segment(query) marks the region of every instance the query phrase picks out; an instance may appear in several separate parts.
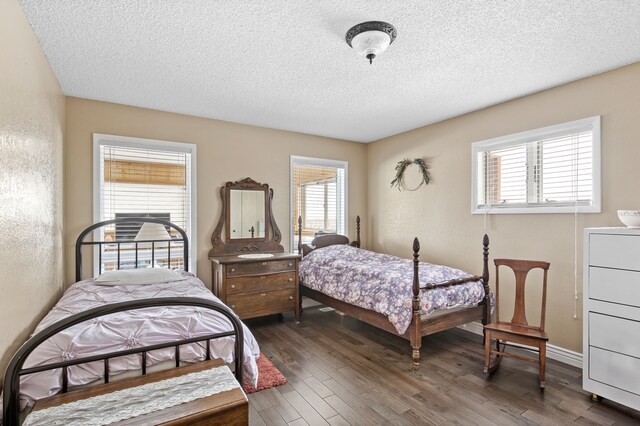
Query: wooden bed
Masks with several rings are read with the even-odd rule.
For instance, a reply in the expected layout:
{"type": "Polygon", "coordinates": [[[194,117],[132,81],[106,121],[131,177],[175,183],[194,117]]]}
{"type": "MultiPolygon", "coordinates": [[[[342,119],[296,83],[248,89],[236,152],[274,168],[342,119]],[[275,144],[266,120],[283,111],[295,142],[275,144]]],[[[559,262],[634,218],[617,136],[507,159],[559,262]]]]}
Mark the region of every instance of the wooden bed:
{"type": "MultiPolygon", "coordinates": [[[[399,334],[386,316],[372,310],[362,308],[334,298],[323,293],[300,284],[300,294],[319,302],[376,327],[409,340],[412,350],[412,370],[418,370],[420,365],[420,352],[422,337],[444,330],[478,320],[484,325],[488,323],[490,315],[490,298],[488,265],[489,249],[489,237],[485,234],[482,241],[483,275],[437,283],[420,283],[418,277],[420,244],[418,238],[414,238],[413,245],[412,317],[410,325],[404,334],[399,334]],[[421,291],[436,287],[445,287],[459,285],[474,281],[482,281],[485,293],[483,300],[476,306],[453,310],[422,318],[419,297],[421,291]]],[[[315,238],[310,245],[302,244],[302,218],[298,218],[298,252],[305,256],[315,249],[340,244],[347,244],[360,248],[360,216],[356,218],[357,239],[350,243],[348,237],[335,234],[322,235],[315,238]]]]}
{"type": "MultiPolygon", "coordinates": [[[[213,359],[209,344],[213,340],[230,336],[235,337],[234,350],[234,371],[238,382],[242,384],[243,374],[244,340],[243,324],[228,307],[215,301],[197,297],[164,297],[140,299],[101,305],[67,317],[52,324],[38,332],[25,342],[11,359],[5,373],[3,391],[3,420],[5,426],[20,425],[20,378],[27,375],[52,370],[60,369],[62,374],[61,392],[65,394],[68,390],[69,367],[99,361],[103,363],[104,374],[103,379],[104,383],[110,383],[110,360],[129,355],[137,354],[141,356],[140,367],[140,374],[147,375],[148,352],[171,347],[174,351],[175,368],[180,366],[180,347],[183,345],[206,342],[205,360],[213,359]],[[187,306],[216,312],[229,320],[231,327],[229,331],[200,334],[195,337],[179,339],[171,339],[165,342],[112,351],[29,367],[24,366],[30,354],[51,337],[72,327],[93,319],[120,312],[167,306],[187,306]]],[[[188,271],[188,241],[186,233],[179,227],[165,220],[148,218],[123,218],[98,223],[91,226],[82,232],[76,241],[76,279],[81,280],[82,264],[82,247],[109,245],[113,246],[113,255],[116,260],[115,269],[120,269],[122,260],[126,258],[135,258],[134,268],[138,268],[139,257],[138,250],[147,250],[147,245],[167,245],[167,252],[161,256],[171,264],[171,245],[175,244],[182,258],[185,271],[188,271]],[[136,241],[132,239],[121,241],[99,241],[95,238],[91,241],[85,241],[85,237],[93,235],[93,231],[109,225],[122,224],[142,224],[147,222],[160,224],[171,230],[172,240],[152,240],[136,241]],[[131,246],[135,246],[135,255],[132,251],[125,256],[125,250],[131,250],[131,246]]],[[[150,263],[155,266],[154,249],[150,263]]],[[[102,264],[99,269],[102,273],[102,264]]]]}

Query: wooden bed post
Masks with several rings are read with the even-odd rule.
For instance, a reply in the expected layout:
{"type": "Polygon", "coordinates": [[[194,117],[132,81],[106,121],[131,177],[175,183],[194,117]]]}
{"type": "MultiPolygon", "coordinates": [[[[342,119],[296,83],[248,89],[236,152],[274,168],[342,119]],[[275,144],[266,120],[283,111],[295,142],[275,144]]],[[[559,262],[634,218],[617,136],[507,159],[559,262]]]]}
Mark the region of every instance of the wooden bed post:
{"type": "Polygon", "coordinates": [[[416,237],[413,242],[413,287],[412,310],[412,319],[410,327],[410,341],[412,349],[412,371],[418,371],[420,364],[420,351],[422,336],[420,312],[419,285],[419,262],[418,258],[419,256],[420,244],[418,238],[416,237]]]}
{"type": "Polygon", "coordinates": [[[298,254],[302,255],[302,218],[300,214],[297,221],[298,223],[298,249],[298,254]]]}
{"type": "MultiPolygon", "coordinates": [[[[486,233],[483,238],[483,271],[482,280],[485,293],[484,302],[483,313],[483,317],[482,322],[483,326],[490,323],[491,309],[490,297],[489,276],[488,257],[489,259],[489,238],[486,233]]],[[[483,328],[483,335],[486,334],[483,328]]]]}
{"type": "Polygon", "coordinates": [[[361,246],[360,233],[360,224],[361,220],[359,215],[357,215],[356,220],[356,226],[357,238],[348,245],[358,248],[362,247],[361,246]]]}

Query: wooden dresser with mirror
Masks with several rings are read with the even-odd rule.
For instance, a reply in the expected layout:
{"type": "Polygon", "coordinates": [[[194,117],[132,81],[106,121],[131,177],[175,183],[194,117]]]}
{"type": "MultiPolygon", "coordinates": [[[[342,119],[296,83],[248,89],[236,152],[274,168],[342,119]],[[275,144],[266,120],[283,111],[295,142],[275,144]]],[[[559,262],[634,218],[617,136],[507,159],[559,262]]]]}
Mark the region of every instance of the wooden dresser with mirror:
{"type": "Polygon", "coordinates": [[[209,253],[209,258],[212,263],[213,293],[218,297],[243,319],[294,311],[296,322],[300,319],[300,304],[298,282],[298,263],[301,255],[285,252],[281,242],[281,234],[272,213],[273,190],[266,184],[259,183],[249,178],[235,182],[228,182],[220,190],[222,209],[220,218],[211,239],[213,247],[209,253]]]}

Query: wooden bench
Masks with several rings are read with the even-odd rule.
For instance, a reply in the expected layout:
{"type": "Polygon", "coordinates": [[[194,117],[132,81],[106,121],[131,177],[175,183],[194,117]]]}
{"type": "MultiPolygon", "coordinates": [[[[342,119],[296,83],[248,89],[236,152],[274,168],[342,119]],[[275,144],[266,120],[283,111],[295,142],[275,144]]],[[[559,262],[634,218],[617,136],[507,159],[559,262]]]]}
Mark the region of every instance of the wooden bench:
{"type": "MultiPolygon", "coordinates": [[[[248,400],[241,387],[229,390],[157,411],[113,423],[111,425],[194,425],[248,425],[248,400]]],[[[223,366],[222,360],[210,360],[186,366],[109,383],[73,391],[37,401],[33,408],[32,413],[41,410],[110,393],[188,374],[223,366]]],[[[69,412],[71,418],[74,414],[69,412]]]]}

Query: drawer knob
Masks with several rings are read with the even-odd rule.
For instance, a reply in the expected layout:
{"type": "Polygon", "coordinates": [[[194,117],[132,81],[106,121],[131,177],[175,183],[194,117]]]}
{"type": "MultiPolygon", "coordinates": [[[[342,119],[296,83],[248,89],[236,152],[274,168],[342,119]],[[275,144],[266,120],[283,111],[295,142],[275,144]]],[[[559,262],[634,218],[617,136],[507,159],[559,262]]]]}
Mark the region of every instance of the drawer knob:
{"type": "Polygon", "coordinates": [[[293,300],[293,296],[289,296],[289,300],[293,300]]]}
{"type": "Polygon", "coordinates": [[[265,276],[260,276],[260,279],[264,279],[267,277],[265,276]]]}
{"type": "Polygon", "coordinates": [[[288,263],[289,268],[290,267],[293,266],[293,263],[288,263]]]}
{"type": "Polygon", "coordinates": [[[288,281],[291,282],[293,281],[293,278],[289,278],[288,281]]]}
{"type": "Polygon", "coordinates": [[[231,308],[234,309],[235,309],[235,305],[231,305],[231,308]]]}
{"type": "Polygon", "coordinates": [[[231,286],[232,289],[235,289],[236,287],[233,283],[231,286]]]}
{"type": "Polygon", "coordinates": [[[266,293],[261,293],[262,298],[263,297],[266,296],[266,293]]]}
{"type": "Polygon", "coordinates": [[[231,268],[231,272],[235,272],[235,268],[231,268]]]}
{"type": "Polygon", "coordinates": [[[262,262],[262,266],[267,266],[267,262],[262,262]]]}

